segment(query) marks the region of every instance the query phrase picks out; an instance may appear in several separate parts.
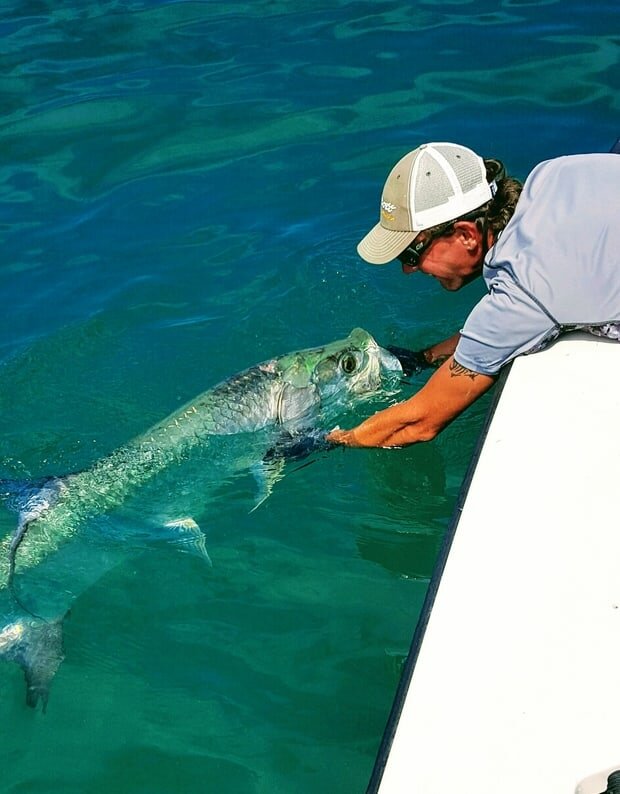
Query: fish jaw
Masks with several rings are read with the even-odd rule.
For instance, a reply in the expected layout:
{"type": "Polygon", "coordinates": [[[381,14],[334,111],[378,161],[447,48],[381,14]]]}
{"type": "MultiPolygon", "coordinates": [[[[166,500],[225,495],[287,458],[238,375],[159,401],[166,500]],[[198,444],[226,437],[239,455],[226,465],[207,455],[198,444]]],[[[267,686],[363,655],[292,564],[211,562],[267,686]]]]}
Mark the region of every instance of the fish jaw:
{"type": "Polygon", "coordinates": [[[402,365],[399,359],[391,352],[385,348],[377,345],[382,378],[395,382],[401,379],[404,373],[402,365]]]}

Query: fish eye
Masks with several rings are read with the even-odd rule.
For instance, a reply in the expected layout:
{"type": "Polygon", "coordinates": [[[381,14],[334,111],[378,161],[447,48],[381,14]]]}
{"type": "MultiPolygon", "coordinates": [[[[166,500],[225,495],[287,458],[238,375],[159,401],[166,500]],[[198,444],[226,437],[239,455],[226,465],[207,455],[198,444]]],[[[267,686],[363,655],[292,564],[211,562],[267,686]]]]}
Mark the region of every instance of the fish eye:
{"type": "Polygon", "coordinates": [[[340,359],[339,363],[340,367],[345,374],[349,375],[355,372],[357,368],[357,360],[355,356],[351,353],[344,353],[340,359]]]}

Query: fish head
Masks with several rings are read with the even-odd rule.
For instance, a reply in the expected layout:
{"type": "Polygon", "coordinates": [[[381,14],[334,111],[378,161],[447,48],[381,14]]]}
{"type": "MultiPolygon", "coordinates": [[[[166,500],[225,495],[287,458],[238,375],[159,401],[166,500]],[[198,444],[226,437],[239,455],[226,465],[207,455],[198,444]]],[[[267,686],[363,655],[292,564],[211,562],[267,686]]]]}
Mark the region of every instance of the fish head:
{"type": "Polygon", "coordinates": [[[280,361],[282,376],[288,388],[289,400],[295,393],[304,395],[304,409],[295,412],[299,415],[322,412],[330,414],[376,396],[385,396],[396,393],[403,371],[400,362],[392,353],[378,345],[370,333],[360,328],[355,328],[346,339],[332,342],[322,347],[310,349],[289,355],[280,361]]]}
{"type": "Polygon", "coordinates": [[[321,400],[324,405],[332,401],[349,404],[381,394],[392,393],[403,374],[402,367],[398,359],[392,353],[378,345],[372,335],[363,329],[355,328],[346,339],[334,342],[326,345],[320,358],[315,364],[312,379],[321,394],[321,400]]]}

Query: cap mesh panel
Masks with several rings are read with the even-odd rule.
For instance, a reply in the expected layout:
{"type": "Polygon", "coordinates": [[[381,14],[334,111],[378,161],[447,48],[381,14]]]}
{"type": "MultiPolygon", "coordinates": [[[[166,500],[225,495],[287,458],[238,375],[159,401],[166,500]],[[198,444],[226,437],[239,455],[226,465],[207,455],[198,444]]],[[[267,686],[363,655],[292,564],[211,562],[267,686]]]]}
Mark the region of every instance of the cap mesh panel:
{"type": "Polygon", "coordinates": [[[420,156],[420,160],[415,189],[414,200],[415,211],[420,212],[446,203],[454,194],[450,181],[438,163],[428,153],[424,152],[420,156]]]}
{"type": "Polygon", "coordinates": [[[437,150],[451,165],[458,180],[463,192],[467,193],[481,183],[481,177],[479,160],[473,153],[458,147],[443,147],[437,146],[437,150]]]}

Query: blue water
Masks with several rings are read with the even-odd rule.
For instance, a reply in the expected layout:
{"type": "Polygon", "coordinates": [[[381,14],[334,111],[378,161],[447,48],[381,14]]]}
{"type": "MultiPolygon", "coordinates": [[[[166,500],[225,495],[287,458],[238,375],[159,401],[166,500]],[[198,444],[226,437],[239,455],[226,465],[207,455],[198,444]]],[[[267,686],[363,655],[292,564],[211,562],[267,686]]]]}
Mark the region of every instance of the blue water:
{"type": "MultiPolygon", "coordinates": [[[[421,276],[405,279],[395,266],[374,269],[356,258],[355,243],[377,219],[380,189],[388,170],[402,154],[424,140],[456,140],[504,161],[521,178],[541,159],[564,153],[608,149],[618,135],[620,75],[616,3],[526,0],[399,3],[389,0],[194,2],[5,0],[0,18],[2,312],[0,316],[0,477],[29,477],[80,470],[221,379],[273,355],[330,341],[362,325],[382,342],[421,347],[455,331],[483,289],[477,283],[454,295],[421,276]]],[[[165,543],[145,547],[81,595],[65,625],[65,661],[54,682],[47,714],[26,709],[21,672],[8,664],[0,666],[0,791],[18,794],[220,792],[360,792],[366,785],[432,568],[489,401],[486,397],[431,444],[404,451],[338,451],[285,478],[262,508],[251,513],[252,481],[241,478],[223,487],[214,508],[195,516],[207,532],[213,568],[165,543]]],[[[11,531],[13,519],[2,511],[0,533],[11,531]]]]}

